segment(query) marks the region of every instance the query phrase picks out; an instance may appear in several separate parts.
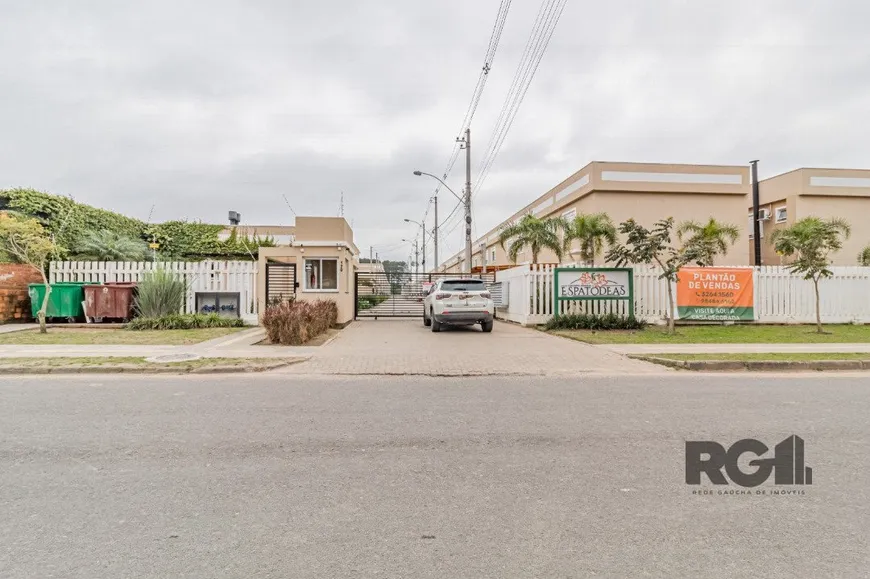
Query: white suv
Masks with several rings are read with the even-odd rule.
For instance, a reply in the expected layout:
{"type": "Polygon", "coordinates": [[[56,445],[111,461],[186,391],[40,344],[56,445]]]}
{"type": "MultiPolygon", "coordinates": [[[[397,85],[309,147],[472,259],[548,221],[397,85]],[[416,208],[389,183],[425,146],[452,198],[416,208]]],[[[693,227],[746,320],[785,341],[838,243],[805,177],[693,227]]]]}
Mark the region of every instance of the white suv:
{"type": "Polygon", "coordinates": [[[483,332],[491,332],[493,327],[494,311],[494,304],[484,281],[480,279],[465,278],[441,279],[430,288],[429,292],[424,299],[423,321],[425,326],[431,326],[433,332],[439,332],[443,324],[452,325],[468,325],[481,324],[483,332]]]}

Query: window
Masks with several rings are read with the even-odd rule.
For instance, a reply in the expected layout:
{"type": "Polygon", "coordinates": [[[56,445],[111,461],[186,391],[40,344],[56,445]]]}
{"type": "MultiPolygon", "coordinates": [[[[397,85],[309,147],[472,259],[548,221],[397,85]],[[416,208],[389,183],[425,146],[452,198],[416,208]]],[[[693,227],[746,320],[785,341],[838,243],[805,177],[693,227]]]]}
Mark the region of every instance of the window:
{"type": "Polygon", "coordinates": [[[445,291],[485,291],[486,287],[483,280],[475,279],[468,279],[466,280],[447,280],[442,282],[441,289],[445,291]]]}
{"type": "Polygon", "coordinates": [[[334,258],[328,259],[305,259],[305,266],[304,289],[307,291],[338,291],[338,260],[334,258]]]}
{"type": "Polygon", "coordinates": [[[787,207],[784,206],[775,208],[775,223],[783,223],[787,221],[787,207]]]}
{"type": "Polygon", "coordinates": [[[491,251],[491,255],[490,259],[491,263],[495,263],[496,259],[496,250],[494,247],[491,251]]]}

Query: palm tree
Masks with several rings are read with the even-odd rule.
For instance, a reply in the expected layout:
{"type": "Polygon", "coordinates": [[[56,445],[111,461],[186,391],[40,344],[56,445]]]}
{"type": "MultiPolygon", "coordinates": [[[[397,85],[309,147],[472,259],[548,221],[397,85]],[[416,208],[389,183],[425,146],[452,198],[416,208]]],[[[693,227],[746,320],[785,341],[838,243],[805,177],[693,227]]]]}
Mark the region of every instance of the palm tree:
{"type": "Polygon", "coordinates": [[[124,236],[109,230],[87,231],[79,241],[76,250],[77,256],[83,259],[97,261],[143,261],[148,259],[149,253],[146,243],[140,240],[124,236]]]}
{"type": "Polygon", "coordinates": [[[794,259],[787,267],[794,273],[803,274],[804,279],[813,281],[815,296],[817,333],[823,333],[820,311],[819,281],[823,278],[830,277],[834,274],[829,267],[831,263],[829,254],[842,249],[844,239],[849,237],[851,231],[850,224],[841,218],[822,219],[817,217],[807,217],[796,222],[788,228],[774,230],[770,236],[769,242],[773,244],[778,254],[794,259]]]}
{"type": "Polygon", "coordinates": [[[870,244],[866,245],[858,255],[858,261],[860,265],[865,266],[870,266],[870,244]]]}
{"type": "Polygon", "coordinates": [[[688,221],[681,223],[677,230],[678,237],[685,246],[694,248],[701,257],[698,263],[703,266],[713,266],[717,255],[725,254],[728,250],[740,237],[740,229],[734,225],[720,222],[711,217],[707,223],[700,223],[693,221],[688,221]]]}
{"type": "Polygon", "coordinates": [[[617,240],[617,230],[608,214],[604,212],[592,214],[579,214],[572,220],[565,223],[564,250],[570,252],[572,244],[575,240],[580,241],[580,258],[586,265],[594,267],[595,258],[602,250],[605,242],[612,246],[617,240]]]}
{"type": "Polygon", "coordinates": [[[551,218],[541,219],[530,213],[521,218],[518,222],[503,227],[499,235],[498,241],[502,249],[506,249],[509,259],[515,263],[520,252],[527,247],[532,251],[532,263],[537,264],[539,253],[544,249],[548,249],[554,252],[560,261],[563,254],[563,245],[560,240],[559,234],[565,224],[560,218],[551,218]]]}

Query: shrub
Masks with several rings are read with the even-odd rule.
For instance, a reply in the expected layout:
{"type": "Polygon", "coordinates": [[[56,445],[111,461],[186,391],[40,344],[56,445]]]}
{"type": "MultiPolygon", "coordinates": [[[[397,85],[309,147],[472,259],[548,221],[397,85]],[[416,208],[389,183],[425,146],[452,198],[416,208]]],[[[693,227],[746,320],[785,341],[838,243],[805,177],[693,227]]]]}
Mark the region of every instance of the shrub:
{"type": "Polygon", "coordinates": [[[336,323],[338,314],[336,302],[325,300],[312,301],[295,301],[283,302],[267,307],[263,316],[262,323],[265,328],[268,339],[274,344],[291,345],[301,345],[325,332],[336,323]]]}
{"type": "Polygon", "coordinates": [[[137,331],[146,330],[173,330],[207,328],[224,328],[243,327],[244,323],[242,319],[223,317],[215,313],[209,314],[181,314],[176,313],[157,317],[141,317],[131,320],[124,328],[137,331]]]}
{"type": "Polygon", "coordinates": [[[544,327],[548,330],[572,330],[576,329],[595,330],[638,330],[643,329],[647,326],[647,322],[639,318],[621,316],[615,313],[599,314],[592,314],[582,313],[580,314],[562,315],[551,319],[544,327]]]}
{"type": "Polygon", "coordinates": [[[139,283],[135,306],[136,311],[139,316],[150,318],[160,318],[172,314],[178,314],[182,308],[185,296],[185,284],[183,280],[167,270],[160,268],[145,275],[143,280],[139,283]]]}

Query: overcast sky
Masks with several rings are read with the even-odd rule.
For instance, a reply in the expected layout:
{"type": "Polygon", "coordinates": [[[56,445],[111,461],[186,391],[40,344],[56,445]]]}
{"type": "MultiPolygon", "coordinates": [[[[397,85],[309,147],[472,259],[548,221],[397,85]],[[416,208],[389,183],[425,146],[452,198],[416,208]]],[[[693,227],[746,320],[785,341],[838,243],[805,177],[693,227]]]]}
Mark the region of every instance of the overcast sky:
{"type": "MultiPolygon", "coordinates": [[[[337,215],[342,190],[347,218],[365,255],[372,244],[382,257],[407,257],[401,238],[417,234],[402,218],[421,219],[436,182],[411,175],[414,168],[442,174],[482,64],[500,0],[237,0],[152,0],[136,3],[113,0],[0,0],[0,188],[23,186],[73,196],[76,200],[146,219],[153,204],[154,221],[182,218],[224,223],[229,209],[239,211],[247,224],[290,224],[293,217],[282,198],[283,193],[299,215],[337,215]]],[[[592,160],[736,164],[759,158],[762,178],[801,166],[870,168],[867,116],[870,109],[870,4],[856,0],[692,0],[569,0],[559,26],[490,175],[474,200],[475,235],[481,234],[592,160]]],[[[541,0],[513,0],[500,46],[473,124],[473,150],[482,154],[524,48],[541,0]]],[[[441,260],[462,247],[461,226],[442,239],[441,260]]],[[[461,161],[450,174],[449,185],[460,192],[465,175],[461,161]]],[[[442,218],[454,207],[454,199],[446,190],[440,197],[442,218]]]]}

